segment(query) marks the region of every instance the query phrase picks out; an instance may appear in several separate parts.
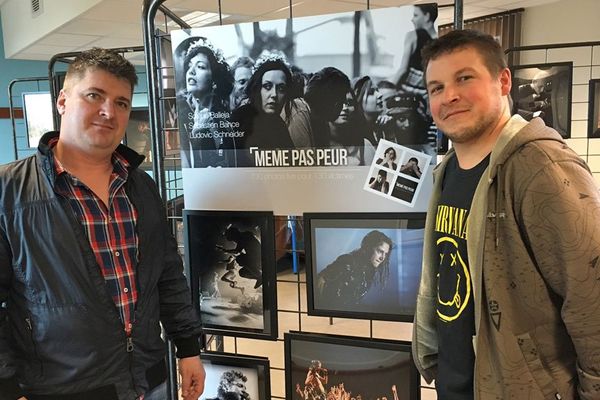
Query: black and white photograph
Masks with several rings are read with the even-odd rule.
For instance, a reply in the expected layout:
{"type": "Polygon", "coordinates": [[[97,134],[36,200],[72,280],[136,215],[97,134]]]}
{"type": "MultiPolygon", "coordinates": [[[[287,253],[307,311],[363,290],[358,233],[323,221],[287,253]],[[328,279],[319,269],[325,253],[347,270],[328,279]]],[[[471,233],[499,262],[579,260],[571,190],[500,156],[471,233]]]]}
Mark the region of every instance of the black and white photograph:
{"type": "Polygon", "coordinates": [[[270,390],[270,373],[269,368],[270,364],[267,358],[224,353],[206,352],[200,355],[206,374],[204,391],[199,400],[256,400],[269,399],[271,395],[270,390]]]}
{"type": "Polygon", "coordinates": [[[27,92],[22,94],[23,107],[23,111],[27,133],[28,147],[33,148],[37,148],[40,139],[46,132],[54,130],[53,123],[52,104],[52,100],[49,92],[27,92]]]}
{"type": "Polygon", "coordinates": [[[305,248],[306,254],[308,315],[399,321],[409,322],[413,320],[417,292],[419,284],[422,258],[425,213],[308,213],[304,215],[305,227],[305,248]]]}
{"type": "Polygon", "coordinates": [[[147,107],[144,108],[132,109],[126,130],[126,134],[125,138],[127,146],[131,148],[141,155],[145,157],[142,168],[149,168],[152,160],[152,146],[149,119],[149,113],[147,107]]]}
{"type": "Polygon", "coordinates": [[[374,169],[368,183],[368,188],[376,193],[389,194],[390,182],[394,175],[389,171],[383,168],[374,169]]]}
{"type": "Polygon", "coordinates": [[[379,399],[410,400],[420,400],[420,378],[412,359],[410,342],[346,336],[300,333],[292,332],[284,335],[285,349],[286,399],[291,400],[355,399],[372,400],[379,399]]]}
{"type": "Polygon", "coordinates": [[[418,180],[422,177],[422,168],[425,163],[425,160],[417,154],[411,153],[405,153],[402,160],[401,160],[399,172],[404,175],[412,177],[418,180]]]}
{"type": "Polygon", "coordinates": [[[423,185],[424,177],[430,167],[431,156],[400,145],[396,145],[386,140],[380,140],[377,150],[377,159],[373,161],[370,173],[364,185],[364,190],[413,207],[415,206],[419,191],[423,185]]]}
{"type": "Polygon", "coordinates": [[[600,79],[593,79],[589,81],[589,92],[588,115],[588,138],[600,138],[600,79]]]}
{"type": "Polygon", "coordinates": [[[274,244],[273,213],[268,212],[205,211],[184,210],[184,230],[186,254],[186,265],[191,282],[192,297],[200,314],[205,332],[237,336],[276,339],[277,331],[276,298],[276,280],[274,244]]]}
{"type": "Polygon", "coordinates": [[[395,172],[398,168],[398,162],[399,160],[398,155],[402,153],[398,148],[398,146],[390,145],[386,147],[381,147],[381,151],[377,155],[377,159],[375,160],[375,164],[381,167],[395,172]]]}
{"type": "MultiPolygon", "coordinates": [[[[290,155],[293,150],[310,155],[318,149],[345,149],[345,158],[339,165],[367,165],[372,161],[374,147],[381,138],[433,154],[435,150],[435,138],[427,133],[433,121],[427,111],[427,100],[419,51],[423,45],[437,36],[436,26],[437,7],[434,3],[388,9],[398,18],[393,29],[387,26],[381,10],[361,11],[291,19],[192,29],[171,32],[182,151],[185,167],[251,167],[265,164],[259,159],[276,149],[290,155]],[[328,34],[315,39],[326,25],[328,34]],[[353,31],[360,32],[362,32],[355,44],[353,31]],[[398,37],[406,36],[407,49],[398,37]]],[[[303,165],[291,162],[285,166],[320,166],[327,165],[323,159],[321,163],[303,165]]]]}
{"type": "Polygon", "coordinates": [[[512,83],[511,96],[513,100],[513,113],[520,115],[528,121],[536,117],[542,118],[547,126],[552,127],[558,131],[563,138],[570,138],[571,112],[572,80],[573,62],[543,64],[515,66],[511,67],[512,73],[512,83]]]}
{"type": "Polygon", "coordinates": [[[375,197],[363,190],[362,182],[376,157],[375,151],[382,140],[428,155],[436,154],[436,132],[428,108],[428,97],[424,86],[420,55],[421,46],[437,37],[437,4],[431,3],[284,19],[177,30],[171,31],[171,36],[184,189],[186,193],[186,207],[192,209],[239,209],[239,198],[244,197],[246,210],[273,210],[276,215],[298,215],[305,210],[328,211],[341,208],[345,211],[392,211],[416,206],[423,211],[431,189],[430,179],[424,180],[426,189],[417,194],[418,199],[411,206],[375,197]],[[227,181],[232,195],[228,196],[202,189],[213,186],[227,181]],[[340,204],[339,196],[356,200],[340,204]]]}

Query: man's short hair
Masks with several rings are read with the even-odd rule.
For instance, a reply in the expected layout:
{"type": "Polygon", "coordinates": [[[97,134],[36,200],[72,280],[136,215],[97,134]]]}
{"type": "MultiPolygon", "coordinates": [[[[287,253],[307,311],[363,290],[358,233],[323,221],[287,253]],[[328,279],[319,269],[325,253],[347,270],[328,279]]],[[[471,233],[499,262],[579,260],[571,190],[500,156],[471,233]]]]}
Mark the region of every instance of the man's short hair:
{"type": "Polygon", "coordinates": [[[429,14],[429,21],[433,23],[437,19],[438,15],[438,8],[436,4],[425,4],[423,5],[415,5],[415,7],[419,8],[423,13],[424,14],[429,14]]]}
{"type": "Polygon", "coordinates": [[[467,48],[472,48],[476,50],[481,57],[490,74],[495,77],[507,66],[503,50],[497,40],[489,34],[474,30],[454,30],[426,44],[421,52],[423,68],[425,72],[430,61],[434,60],[443,55],[467,48]]]}
{"type": "Polygon", "coordinates": [[[79,80],[83,78],[88,70],[102,70],[111,74],[120,79],[126,80],[130,83],[132,92],[138,80],[135,68],[131,63],[118,53],[112,50],[94,47],[94,48],[81,52],[73,61],[68,68],[65,80],[64,87],[68,87],[72,80],[79,80]]]}

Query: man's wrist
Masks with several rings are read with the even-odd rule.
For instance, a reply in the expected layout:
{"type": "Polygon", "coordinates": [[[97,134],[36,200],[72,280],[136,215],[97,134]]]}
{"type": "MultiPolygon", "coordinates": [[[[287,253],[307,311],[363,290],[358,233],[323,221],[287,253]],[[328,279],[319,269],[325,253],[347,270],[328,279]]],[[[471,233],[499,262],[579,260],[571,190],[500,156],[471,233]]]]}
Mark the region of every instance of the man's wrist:
{"type": "Polygon", "coordinates": [[[197,356],[200,354],[200,346],[198,336],[191,337],[183,337],[172,339],[176,347],[176,358],[184,358],[188,357],[197,356]]]}

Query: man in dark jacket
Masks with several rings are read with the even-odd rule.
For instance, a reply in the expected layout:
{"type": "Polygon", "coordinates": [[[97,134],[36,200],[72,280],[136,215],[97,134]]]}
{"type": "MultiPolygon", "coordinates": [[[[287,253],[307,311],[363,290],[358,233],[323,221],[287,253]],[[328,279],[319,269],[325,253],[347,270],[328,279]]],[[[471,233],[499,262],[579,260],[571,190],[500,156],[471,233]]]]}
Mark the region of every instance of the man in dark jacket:
{"type": "Polygon", "coordinates": [[[184,399],[197,399],[203,390],[205,373],[199,357],[200,322],[192,306],[175,240],[169,232],[161,199],[151,178],[136,168],[144,158],[121,144],[130,113],[133,89],[138,80],[133,65],[114,52],[96,48],[80,54],[70,66],[57,102],[57,109],[62,118],[59,132],[48,132],[42,139],[35,155],[0,168],[0,343],[0,400],[65,400],[69,399],[104,400],[166,399],[164,349],[159,321],[176,344],[184,399]]]}

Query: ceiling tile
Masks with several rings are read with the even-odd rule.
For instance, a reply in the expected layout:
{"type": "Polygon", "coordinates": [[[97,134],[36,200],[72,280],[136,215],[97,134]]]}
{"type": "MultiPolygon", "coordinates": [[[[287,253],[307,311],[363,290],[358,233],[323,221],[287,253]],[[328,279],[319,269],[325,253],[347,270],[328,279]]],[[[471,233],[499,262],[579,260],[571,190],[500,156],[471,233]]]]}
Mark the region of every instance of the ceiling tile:
{"type": "MultiPolygon", "coordinates": [[[[105,0],[79,17],[66,23],[60,28],[37,43],[38,49],[34,51],[32,46],[22,51],[17,58],[30,59],[37,54],[43,60],[47,60],[52,54],[77,51],[95,45],[109,48],[139,46],[143,44],[143,36],[141,19],[143,2],[139,0],[105,0]]],[[[288,18],[290,0],[220,0],[222,13],[232,15],[224,20],[224,24],[240,23],[263,20],[288,18]]],[[[293,16],[303,16],[342,12],[367,8],[367,0],[291,0],[293,16]]],[[[464,20],[520,7],[530,7],[560,1],[554,0],[464,0],[464,20]]],[[[179,15],[183,15],[193,11],[202,11],[219,12],[219,0],[166,0],[163,5],[179,15]]],[[[370,8],[378,8],[431,2],[436,0],[369,0],[370,8]]],[[[454,6],[440,8],[438,24],[452,23],[454,18],[454,6]]],[[[454,0],[437,0],[440,5],[452,5],[454,0]]],[[[157,10],[157,27],[159,21],[164,19],[162,12],[157,10]]],[[[219,25],[218,21],[210,25],[219,25]]]]}
{"type": "MultiPolygon", "coordinates": [[[[91,20],[105,21],[112,24],[125,22],[128,23],[137,23],[141,24],[142,16],[142,6],[140,1],[125,1],[105,0],[94,7],[82,14],[83,18],[91,20]]],[[[111,31],[111,28],[107,26],[107,31],[111,31]]]]}
{"type": "Polygon", "coordinates": [[[51,33],[42,39],[36,42],[36,44],[56,46],[60,47],[64,46],[69,47],[73,46],[76,47],[85,45],[99,38],[99,36],[95,35],[66,34],[64,33],[51,33]]]}

